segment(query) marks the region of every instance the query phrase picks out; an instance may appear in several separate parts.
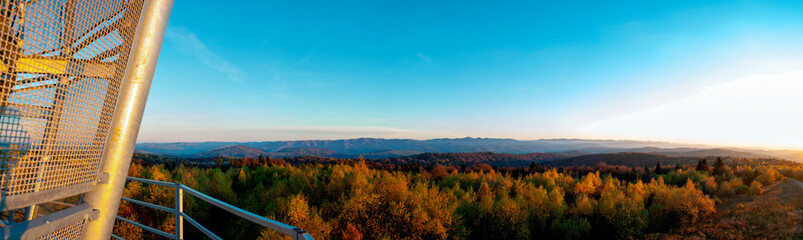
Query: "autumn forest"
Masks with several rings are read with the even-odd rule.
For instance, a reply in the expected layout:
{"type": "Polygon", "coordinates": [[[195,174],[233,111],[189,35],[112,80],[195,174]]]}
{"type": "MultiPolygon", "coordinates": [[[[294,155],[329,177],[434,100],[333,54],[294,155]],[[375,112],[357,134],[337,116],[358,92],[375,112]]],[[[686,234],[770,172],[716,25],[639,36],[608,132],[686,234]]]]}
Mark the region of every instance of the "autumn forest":
{"type": "MultiPolygon", "coordinates": [[[[130,169],[129,176],[180,183],[257,214],[305,229],[317,239],[510,239],[660,239],[705,238],[725,239],[758,237],[763,238],[790,238],[799,234],[800,214],[789,210],[799,208],[783,198],[790,194],[801,194],[797,186],[789,190],[792,178],[803,179],[803,167],[793,162],[767,159],[720,159],[710,163],[703,158],[695,164],[646,167],[609,166],[601,163],[594,166],[544,167],[534,163],[527,167],[510,167],[498,168],[483,164],[469,166],[433,165],[398,166],[357,159],[329,161],[315,160],[290,164],[281,159],[227,159],[212,165],[186,164],[151,164],[136,159],[130,169]],[[775,197],[766,191],[787,191],[775,197]]],[[[188,214],[226,239],[282,239],[284,235],[243,220],[189,196],[183,205],[188,214]]],[[[122,216],[169,232],[173,231],[173,216],[169,214],[123,202],[118,213],[122,216]]],[[[173,191],[159,186],[128,182],[123,196],[167,206],[173,205],[173,191]]],[[[155,239],[159,237],[119,221],[114,232],[126,239],[155,239]]],[[[186,230],[187,239],[201,239],[201,232],[186,230]]]]}

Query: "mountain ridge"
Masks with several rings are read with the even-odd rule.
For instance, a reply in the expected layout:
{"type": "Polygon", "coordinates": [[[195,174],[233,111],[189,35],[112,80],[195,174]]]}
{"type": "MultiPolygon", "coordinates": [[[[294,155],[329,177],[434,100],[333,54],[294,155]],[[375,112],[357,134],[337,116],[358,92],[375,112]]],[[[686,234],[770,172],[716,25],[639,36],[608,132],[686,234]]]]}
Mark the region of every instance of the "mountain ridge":
{"type": "Polygon", "coordinates": [[[651,141],[625,140],[554,139],[520,140],[505,138],[480,138],[467,137],[463,138],[442,138],[423,140],[407,139],[359,138],[353,139],[244,142],[219,141],[209,142],[138,143],[135,148],[139,152],[177,156],[209,156],[213,154],[232,157],[239,156],[253,157],[260,154],[275,157],[282,157],[310,155],[320,155],[325,157],[346,158],[361,156],[368,158],[380,158],[408,156],[423,153],[489,152],[516,154],[545,152],[550,153],[564,153],[576,155],[624,152],[656,153],[682,157],[725,156],[745,158],[779,158],[798,161],[803,161],[803,151],[787,150],[760,150],[730,147],[715,147],[704,145],[651,141]],[[294,153],[281,153],[281,149],[296,149],[294,153]],[[227,147],[232,148],[220,150],[227,147]]]}

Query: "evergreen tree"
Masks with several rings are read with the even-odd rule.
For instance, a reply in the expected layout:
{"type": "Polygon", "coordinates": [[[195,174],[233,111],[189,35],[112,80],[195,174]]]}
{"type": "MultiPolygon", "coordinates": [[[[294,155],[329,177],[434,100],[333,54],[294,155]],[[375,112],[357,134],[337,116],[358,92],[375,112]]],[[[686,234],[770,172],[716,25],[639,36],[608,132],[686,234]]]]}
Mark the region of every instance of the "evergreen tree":
{"type": "Polygon", "coordinates": [[[697,171],[708,171],[709,165],[708,167],[707,160],[703,158],[704,159],[699,160],[697,165],[696,168],[697,171]]]}
{"type": "Polygon", "coordinates": [[[661,167],[660,162],[657,162],[656,166],[654,170],[654,173],[657,174],[662,174],[662,170],[661,167]]]}
{"type": "Polygon", "coordinates": [[[259,153],[261,154],[258,157],[258,163],[262,165],[266,164],[265,163],[265,159],[263,155],[264,154],[259,153]]]}
{"type": "Polygon", "coordinates": [[[718,157],[714,165],[713,170],[713,175],[717,176],[723,174],[725,170],[724,169],[724,165],[723,161],[721,157],[718,157]]]}
{"type": "Polygon", "coordinates": [[[221,156],[217,156],[216,160],[215,161],[215,167],[218,168],[222,167],[222,158],[221,156]]]}
{"type": "Polygon", "coordinates": [[[680,170],[681,168],[682,167],[678,164],[680,163],[676,163],[675,170],[680,170]]]}

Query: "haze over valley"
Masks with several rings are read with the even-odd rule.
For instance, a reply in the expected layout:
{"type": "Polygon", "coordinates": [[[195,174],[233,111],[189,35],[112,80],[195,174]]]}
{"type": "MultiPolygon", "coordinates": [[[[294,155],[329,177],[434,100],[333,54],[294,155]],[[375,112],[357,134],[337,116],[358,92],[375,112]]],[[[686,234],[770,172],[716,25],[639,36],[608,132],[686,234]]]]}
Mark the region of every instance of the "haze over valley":
{"type": "MultiPolygon", "coordinates": [[[[372,159],[412,156],[427,153],[469,153],[484,152],[522,154],[529,153],[553,153],[561,154],[553,159],[560,159],[583,155],[630,152],[655,154],[676,157],[723,157],[746,158],[770,158],[803,161],[803,151],[758,149],[701,145],[650,141],[614,140],[552,139],[532,140],[526,141],[510,139],[482,138],[465,138],[420,140],[408,139],[392,139],[366,138],[334,140],[243,142],[188,142],[166,143],[141,143],[136,145],[137,153],[167,155],[186,158],[233,157],[241,157],[255,158],[261,155],[276,158],[306,156],[315,156],[346,159],[362,157],[372,159]]],[[[654,162],[645,160],[649,165],[654,162]]]]}

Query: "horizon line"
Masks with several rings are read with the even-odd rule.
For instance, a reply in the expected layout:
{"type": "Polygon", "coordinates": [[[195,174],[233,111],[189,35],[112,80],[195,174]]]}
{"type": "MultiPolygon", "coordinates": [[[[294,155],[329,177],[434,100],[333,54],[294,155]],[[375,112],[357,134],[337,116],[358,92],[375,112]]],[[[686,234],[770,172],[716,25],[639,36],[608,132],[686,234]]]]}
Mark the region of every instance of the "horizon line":
{"type": "MultiPolygon", "coordinates": [[[[243,143],[266,142],[292,142],[315,141],[342,141],[347,140],[370,139],[395,140],[407,140],[424,141],[444,139],[490,139],[503,140],[526,141],[559,140],[574,140],[597,141],[616,141],[623,142],[628,141],[654,143],[658,143],[682,145],[686,145],[698,147],[719,148],[750,148],[764,150],[788,150],[803,151],[803,147],[777,146],[736,145],[729,145],[705,143],[698,143],[674,141],[660,140],[628,139],[604,138],[550,138],[528,139],[522,139],[499,137],[477,137],[467,136],[465,137],[459,137],[451,138],[447,137],[435,138],[394,138],[372,137],[344,138],[322,139],[283,140],[242,141],[219,141],[215,140],[211,141],[171,141],[159,142],[155,141],[149,142],[138,142],[135,144],[159,144],[182,143],[243,143]]],[[[683,146],[673,147],[680,148],[683,146]]]]}

